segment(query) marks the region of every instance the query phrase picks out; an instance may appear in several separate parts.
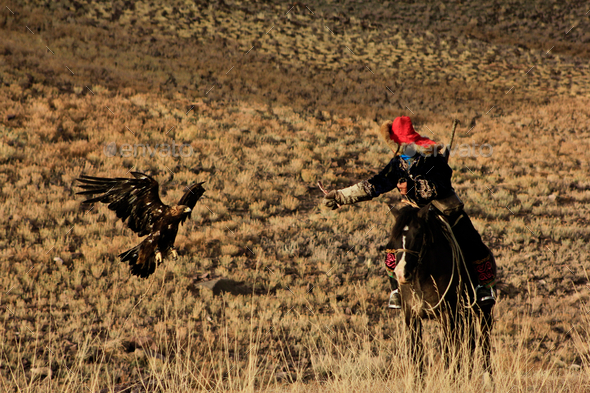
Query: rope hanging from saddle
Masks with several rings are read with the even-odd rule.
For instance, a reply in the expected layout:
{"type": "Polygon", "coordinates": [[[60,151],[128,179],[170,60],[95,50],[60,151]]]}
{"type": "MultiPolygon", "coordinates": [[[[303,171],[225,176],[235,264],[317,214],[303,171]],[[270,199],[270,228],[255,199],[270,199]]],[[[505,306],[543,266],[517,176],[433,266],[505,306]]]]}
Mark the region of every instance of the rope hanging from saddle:
{"type": "MultiPolygon", "coordinates": [[[[472,289],[474,295],[474,299],[472,303],[464,306],[468,308],[473,308],[477,300],[475,294],[475,288],[464,257],[459,244],[452,230],[452,228],[448,221],[441,215],[437,213],[437,218],[443,223],[442,227],[444,236],[448,241],[451,248],[453,264],[453,272],[446,290],[438,304],[432,309],[434,310],[441,302],[451,286],[455,269],[460,272],[462,264],[467,275],[469,283],[472,289]]],[[[463,282],[461,273],[459,273],[459,286],[461,291],[463,282]]]]}

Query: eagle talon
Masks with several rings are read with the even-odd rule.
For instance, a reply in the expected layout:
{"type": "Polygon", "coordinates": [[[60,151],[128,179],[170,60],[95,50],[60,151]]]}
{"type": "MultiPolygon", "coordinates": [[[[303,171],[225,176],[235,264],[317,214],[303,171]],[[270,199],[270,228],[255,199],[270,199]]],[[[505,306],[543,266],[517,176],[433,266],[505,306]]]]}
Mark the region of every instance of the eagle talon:
{"type": "Polygon", "coordinates": [[[158,251],[160,250],[156,251],[155,256],[155,260],[157,264],[158,262],[158,264],[162,262],[162,255],[160,251],[158,251]]]}
{"type": "Polygon", "coordinates": [[[178,254],[176,250],[174,249],[171,250],[171,255],[175,260],[178,259],[178,254]]]}

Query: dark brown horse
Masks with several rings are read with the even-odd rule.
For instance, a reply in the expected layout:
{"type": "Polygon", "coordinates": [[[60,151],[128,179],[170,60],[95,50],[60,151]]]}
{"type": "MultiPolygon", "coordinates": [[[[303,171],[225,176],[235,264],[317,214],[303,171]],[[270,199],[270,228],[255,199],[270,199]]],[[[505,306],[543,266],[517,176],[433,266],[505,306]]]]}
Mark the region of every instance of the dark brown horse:
{"type": "MultiPolygon", "coordinates": [[[[490,336],[493,320],[492,307],[480,308],[475,302],[474,292],[477,281],[475,273],[468,262],[463,260],[451,228],[436,209],[428,205],[420,209],[410,206],[404,207],[400,210],[392,209],[396,221],[387,247],[389,252],[395,252],[397,263],[395,272],[400,288],[405,321],[411,332],[411,350],[413,358],[419,368],[420,375],[424,373],[422,334],[422,319],[438,319],[442,324],[446,338],[445,343],[446,365],[450,366],[452,359],[460,359],[465,353],[459,349],[466,340],[469,354],[469,372],[471,373],[476,344],[476,333],[475,324],[478,319],[481,331],[480,343],[483,353],[483,368],[490,378],[492,373],[490,361],[490,336]]],[[[462,363],[457,361],[457,372],[462,363]]]]}

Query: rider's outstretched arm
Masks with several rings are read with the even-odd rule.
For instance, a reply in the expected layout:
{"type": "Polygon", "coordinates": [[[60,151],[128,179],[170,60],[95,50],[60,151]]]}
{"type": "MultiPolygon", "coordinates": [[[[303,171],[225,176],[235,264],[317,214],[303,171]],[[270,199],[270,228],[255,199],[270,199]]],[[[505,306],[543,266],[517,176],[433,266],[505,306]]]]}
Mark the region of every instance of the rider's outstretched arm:
{"type": "Polygon", "coordinates": [[[397,157],[389,162],[381,172],[367,180],[365,180],[346,188],[337,190],[332,190],[325,195],[322,203],[326,206],[332,209],[336,209],[340,205],[354,204],[355,203],[372,199],[386,192],[390,191],[396,187],[399,176],[399,172],[396,161],[397,157]]]}

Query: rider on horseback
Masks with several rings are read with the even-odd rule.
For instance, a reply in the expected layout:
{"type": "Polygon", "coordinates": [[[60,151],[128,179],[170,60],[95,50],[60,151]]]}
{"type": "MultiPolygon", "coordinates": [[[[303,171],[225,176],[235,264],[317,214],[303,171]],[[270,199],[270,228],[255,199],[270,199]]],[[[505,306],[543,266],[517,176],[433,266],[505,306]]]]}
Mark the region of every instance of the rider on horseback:
{"type": "MultiPolygon", "coordinates": [[[[395,157],[389,162],[381,172],[371,178],[344,189],[330,191],[324,197],[323,204],[333,210],[342,205],[352,204],[372,199],[397,187],[404,198],[410,203],[422,207],[431,202],[447,219],[461,248],[465,261],[472,264],[476,272],[479,283],[476,289],[477,302],[482,306],[494,305],[495,297],[492,288],[495,283],[494,260],[471,221],[463,209],[463,203],[456,194],[451,184],[452,169],[448,165],[448,150],[429,139],[421,136],[415,131],[409,117],[403,116],[384,123],[380,130],[386,142],[395,153],[395,157]]],[[[389,302],[389,308],[401,309],[401,301],[394,270],[396,265],[395,254],[389,252],[385,261],[392,289],[389,302]]]]}

